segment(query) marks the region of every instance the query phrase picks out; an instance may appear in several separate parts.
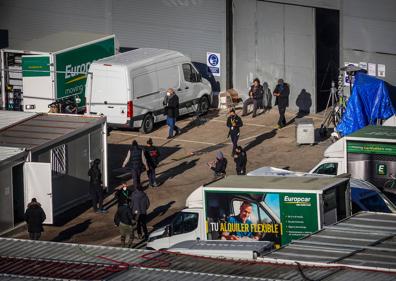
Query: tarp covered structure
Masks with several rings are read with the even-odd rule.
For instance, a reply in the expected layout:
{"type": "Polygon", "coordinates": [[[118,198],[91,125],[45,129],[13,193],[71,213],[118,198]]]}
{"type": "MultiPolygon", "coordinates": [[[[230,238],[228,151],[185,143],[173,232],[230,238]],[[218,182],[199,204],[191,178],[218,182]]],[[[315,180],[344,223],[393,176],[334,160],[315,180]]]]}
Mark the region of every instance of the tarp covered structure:
{"type": "Polygon", "coordinates": [[[382,80],[360,72],[355,74],[355,81],[353,87],[352,93],[345,111],[340,123],[336,127],[337,132],[344,136],[348,135],[368,125],[375,125],[378,119],[385,120],[396,114],[396,88],[382,80]]]}

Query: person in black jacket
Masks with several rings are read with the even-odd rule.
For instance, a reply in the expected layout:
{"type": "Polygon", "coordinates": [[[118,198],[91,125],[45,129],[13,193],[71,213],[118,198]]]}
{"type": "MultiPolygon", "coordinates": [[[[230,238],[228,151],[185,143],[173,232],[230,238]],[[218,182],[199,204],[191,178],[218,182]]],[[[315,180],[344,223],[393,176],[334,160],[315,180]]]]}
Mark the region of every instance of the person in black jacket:
{"type": "Polygon", "coordinates": [[[237,175],[245,175],[246,173],[247,155],[243,148],[240,146],[239,145],[236,149],[234,157],[234,159],[236,166],[236,171],[237,175]]]}
{"type": "Polygon", "coordinates": [[[102,179],[102,175],[99,167],[100,161],[100,159],[95,159],[91,167],[88,172],[88,174],[90,178],[90,189],[89,189],[92,201],[93,208],[94,212],[106,213],[107,211],[103,209],[103,196],[102,179]]]}
{"type": "Polygon", "coordinates": [[[157,187],[158,185],[156,181],[156,174],[155,170],[158,165],[159,161],[159,158],[160,154],[158,148],[153,145],[153,141],[150,137],[147,142],[147,145],[145,149],[144,148],[144,153],[146,161],[147,167],[147,173],[149,181],[149,185],[153,187],[157,187]]]}
{"type": "Polygon", "coordinates": [[[132,214],[134,215],[137,222],[137,231],[139,239],[143,238],[142,237],[142,229],[144,234],[144,239],[146,240],[148,239],[147,220],[147,211],[150,205],[150,201],[147,195],[141,188],[137,188],[132,194],[131,199],[131,204],[132,214]]]}
{"type": "Polygon", "coordinates": [[[174,134],[175,131],[177,136],[182,131],[176,125],[176,118],[178,117],[179,111],[179,99],[175,92],[172,88],[169,88],[164,99],[163,104],[165,106],[164,111],[164,113],[167,117],[166,121],[169,128],[168,139],[173,138],[174,134]]]}
{"type": "Polygon", "coordinates": [[[31,202],[28,204],[27,209],[24,215],[25,219],[27,223],[28,227],[29,238],[32,240],[39,240],[41,236],[41,234],[44,230],[43,227],[43,223],[46,219],[46,215],[44,211],[41,207],[41,204],[37,202],[36,198],[32,198],[31,202]]]}
{"type": "Polygon", "coordinates": [[[255,78],[249,92],[249,98],[243,102],[243,111],[242,116],[246,116],[247,114],[247,109],[248,105],[253,104],[253,111],[252,118],[256,117],[257,109],[258,107],[262,107],[264,94],[263,86],[260,84],[260,80],[257,78],[255,78]]]}
{"type": "Polygon", "coordinates": [[[131,170],[133,185],[135,189],[140,187],[141,182],[140,180],[141,174],[145,167],[144,167],[142,155],[142,150],[138,145],[137,141],[133,140],[131,148],[128,152],[126,157],[123,163],[122,167],[124,167],[128,166],[131,170]]]}
{"type": "Polygon", "coordinates": [[[208,163],[208,165],[214,172],[214,176],[215,178],[224,176],[225,174],[226,176],[227,159],[226,159],[221,151],[218,151],[216,154],[216,160],[212,162],[208,163]]]}
{"type": "Polygon", "coordinates": [[[115,194],[115,197],[117,201],[119,207],[124,204],[130,204],[132,191],[128,188],[128,186],[126,182],[124,182],[121,184],[121,188],[118,189],[115,194]]]}
{"type": "Polygon", "coordinates": [[[243,125],[243,123],[240,117],[236,114],[234,109],[231,109],[229,113],[229,116],[227,120],[227,126],[229,129],[229,131],[228,136],[231,137],[231,140],[233,144],[232,155],[234,155],[237,145],[240,134],[240,127],[244,126],[243,125]]]}
{"type": "Polygon", "coordinates": [[[289,99],[290,89],[288,84],[283,81],[283,79],[279,79],[276,87],[273,94],[276,98],[275,103],[275,105],[278,105],[279,115],[278,125],[277,128],[281,128],[285,126],[286,126],[286,122],[285,113],[286,109],[289,105],[289,99]]]}
{"type": "Polygon", "coordinates": [[[132,212],[128,205],[128,204],[125,203],[118,207],[116,214],[115,212],[114,221],[115,225],[120,228],[119,229],[121,238],[121,247],[125,247],[126,238],[129,237],[128,244],[128,248],[132,247],[133,242],[135,234],[135,229],[136,223],[133,218],[132,212]]]}

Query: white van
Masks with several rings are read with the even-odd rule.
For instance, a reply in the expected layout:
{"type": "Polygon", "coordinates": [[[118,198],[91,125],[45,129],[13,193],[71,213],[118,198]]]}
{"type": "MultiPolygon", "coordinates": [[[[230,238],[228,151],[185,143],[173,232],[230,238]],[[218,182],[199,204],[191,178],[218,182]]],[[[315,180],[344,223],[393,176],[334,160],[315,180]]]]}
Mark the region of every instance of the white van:
{"type": "Polygon", "coordinates": [[[180,115],[194,112],[203,113],[207,112],[211,103],[211,84],[201,76],[192,63],[190,58],[176,51],[160,49],[141,48],[99,60],[91,64],[89,71],[93,75],[88,75],[86,94],[87,109],[88,113],[107,116],[108,123],[114,127],[121,127],[140,128],[143,132],[148,133],[153,131],[154,123],[165,120],[163,102],[167,88],[174,88],[179,98],[180,106],[179,111],[180,115]]]}

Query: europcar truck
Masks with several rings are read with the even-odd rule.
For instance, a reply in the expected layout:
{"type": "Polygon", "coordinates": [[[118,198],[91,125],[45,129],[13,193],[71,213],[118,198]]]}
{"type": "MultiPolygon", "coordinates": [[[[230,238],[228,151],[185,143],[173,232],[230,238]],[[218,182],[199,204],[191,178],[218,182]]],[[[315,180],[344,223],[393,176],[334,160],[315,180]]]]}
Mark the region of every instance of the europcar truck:
{"type": "Polygon", "coordinates": [[[347,173],[351,174],[351,177],[368,181],[383,191],[386,183],[393,180],[396,175],[396,127],[390,126],[368,126],[339,140],[328,148],[324,154],[325,158],[309,172],[314,173],[336,175],[347,173]]]}
{"type": "Polygon", "coordinates": [[[209,81],[203,78],[192,63],[190,58],[176,51],[161,49],[141,48],[100,60],[92,64],[89,70],[93,75],[88,77],[86,94],[87,102],[87,108],[91,114],[105,115],[110,126],[116,127],[139,128],[145,133],[153,131],[154,123],[165,120],[163,102],[168,88],[174,88],[179,99],[179,115],[197,112],[198,114],[207,112],[211,103],[212,90],[209,81]]]}
{"type": "Polygon", "coordinates": [[[226,240],[249,241],[268,241],[273,242],[276,248],[321,229],[325,225],[329,225],[351,215],[349,179],[332,177],[317,177],[307,178],[303,177],[239,176],[230,176],[200,187],[190,194],[186,201],[186,208],[177,214],[169,225],[154,231],[149,238],[147,247],[154,249],[165,249],[183,241],[194,240],[226,240]]]}
{"type": "Polygon", "coordinates": [[[85,85],[90,64],[95,60],[114,55],[116,50],[116,42],[115,35],[109,35],[73,32],[62,32],[49,35],[45,37],[17,44],[1,50],[1,69],[2,73],[1,90],[3,108],[11,110],[19,110],[35,112],[48,112],[48,107],[52,102],[70,98],[77,102],[77,106],[82,109],[85,105],[85,85]]]}

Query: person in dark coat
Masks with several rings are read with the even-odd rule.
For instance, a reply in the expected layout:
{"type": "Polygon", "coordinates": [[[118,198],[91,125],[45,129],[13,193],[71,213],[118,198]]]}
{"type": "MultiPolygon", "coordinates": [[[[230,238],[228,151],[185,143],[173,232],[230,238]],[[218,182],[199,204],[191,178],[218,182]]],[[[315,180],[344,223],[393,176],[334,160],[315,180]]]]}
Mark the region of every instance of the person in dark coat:
{"type": "Polygon", "coordinates": [[[103,209],[103,196],[102,179],[102,175],[99,167],[100,163],[100,159],[95,159],[91,167],[88,172],[88,174],[90,178],[90,189],[89,189],[92,201],[93,209],[95,212],[106,213],[107,211],[103,209]]]}
{"type": "Polygon", "coordinates": [[[216,178],[219,177],[224,176],[226,175],[227,159],[226,159],[221,151],[218,151],[216,154],[216,160],[207,164],[213,170],[215,179],[216,178]]]}
{"type": "Polygon", "coordinates": [[[132,191],[128,188],[128,186],[126,182],[124,182],[121,184],[121,188],[118,189],[115,193],[115,197],[117,201],[119,207],[124,204],[130,204],[132,191]]]}
{"type": "Polygon", "coordinates": [[[288,84],[283,81],[283,79],[279,79],[276,87],[273,94],[276,98],[275,103],[275,105],[278,105],[279,115],[278,125],[277,128],[281,128],[285,126],[286,126],[286,122],[285,113],[286,109],[289,105],[289,99],[290,89],[288,84]]]}
{"type": "Polygon", "coordinates": [[[178,117],[179,113],[179,99],[175,92],[172,88],[169,88],[164,99],[163,104],[165,108],[164,109],[164,114],[167,116],[166,121],[169,128],[168,139],[173,138],[174,136],[174,132],[176,132],[176,135],[180,134],[181,130],[176,125],[176,118],[178,117]]]}
{"type": "Polygon", "coordinates": [[[132,247],[133,242],[135,235],[136,222],[134,221],[131,209],[130,208],[126,202],[118,207],[116,214],[115,212],[114,221],[115,225],[119,228],[121,239],[121,246],[124,247],[126,246],[126,241],[127,237],[129,237],[128,244],[128,248],[132,247]]]}
{"type": "Polygon", "coordinates": [[[257,78],[255,78],[249,92],[249,98],[243,102],[243,111],[242,116],[246,116],[247,114],[247,109],[248,105],[253,104],[253,113],[252,115],[253,119],[256,115],[258,107],[262,107],[264,94],[263,87],[260,83],[260,80],[257,78]]]}
{"type": "Polygon", "coordinates": [[[229,116],[227,120],[227,126],[229,129],[229,131],[228,136],[231,137],[232,145],[233,143],[232,155],[234,155],[235,151],[236,148],[238,144],[238,140],[240,135],[240,127],[244,126],[243,125],[242,119],[236,114],[234,109],[231,109],[229,113],[229,116]]]}
{"type": "Polygon", "coordinates": [[[135,189],[140,187],[141,181],[140,179],[142,171],[145,169],[143,162],[142,154],[143,154],[142,150],[138,145],[137,141],[133,140],[131,148],[128,152],[126,157],[123,163],[122,167],[124,167],[128,166],[131,170],[133,185],[135,189]]]}
{"type": "Polygon", "coordinates": [[[247,154],[241,146],[238,146],[236,149],[234,157],[234,161],[236,165],[236,171],[237,175],[246,175],[246,174],[247,154]]]}
{"type": "Polygon", "coordinates": [[[131,205],[132,213],[135,217],[135,219],[137,222],[137,231],[139,239],[143,238],[142,237],[142,229],[144,234],[144,239],[146,240],[148,239],[147,220],[147,211],[150,205],[150,201],[147,195],[141,188],[137,188],[132,194],[131,199],[131,205]]]}
{"type": "Polygon", "coordinates": [[[144,148],[144,153],[146,161],[147,167],[147,173],[149,181],[149,185],[153,187],[157,187],[158,185],[156,181],[156,174],[155,170],[159,163],[159,158],[160,154],[158,148],[153,145],[153,141],[150,137],[147,142],[147,145],[145,149],[144,148]]]}
{"type": "Polygon", "coordinates": [[[39,240],[41,236],[41,234],[44,230],[43,227],[43,223],[46,219],[46,215],[39,202],[37,202],[36,198],[32,198],[31,202],[28,204],[27,209],[24,215],[25,219],[27,223],[28,227],[29,238],[32,240],[39,240]]]}

